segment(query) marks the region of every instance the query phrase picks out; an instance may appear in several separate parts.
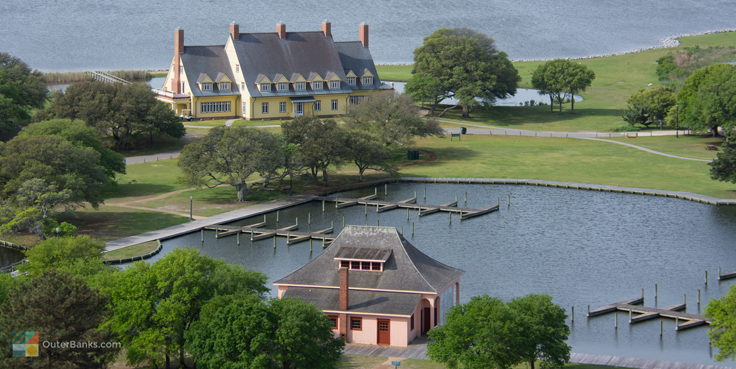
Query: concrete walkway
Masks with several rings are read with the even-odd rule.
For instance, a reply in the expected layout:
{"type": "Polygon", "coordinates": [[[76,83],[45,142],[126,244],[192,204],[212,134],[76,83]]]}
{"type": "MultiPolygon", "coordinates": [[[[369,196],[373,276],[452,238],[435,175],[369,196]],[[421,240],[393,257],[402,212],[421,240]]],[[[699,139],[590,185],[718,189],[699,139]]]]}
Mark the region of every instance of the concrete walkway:
{"type": "Polygon", "coordinates": [[[606,142],[627,146],[650,153],[668,157],[679,159],[695,161],[706,162],[711,162],[711,160],[694,158],[686,157],[664,153],[640,146],[629,143],[612,140],[608,139],[592,138],[587,138],[585,139],[592,140],[606,142]]]}
{"type": "Polygon", "coordinates": [[[189,222],[154,231],[110,241],[106,243],[105,251],[111,251],[130,246],[146,242],[166,239],[193,232],[207,226],[235,221],[240,219],[263,214],[284,208],[299,205],[311,201],[314,196],[308,195],[299,195],[238,209],[210,217],[189,222]]]}
{"type": "Polygon", "coordinates": [[[224,126],[229,127],[231,127],[237,119],[230,119],[225,122],[224,126]]]}

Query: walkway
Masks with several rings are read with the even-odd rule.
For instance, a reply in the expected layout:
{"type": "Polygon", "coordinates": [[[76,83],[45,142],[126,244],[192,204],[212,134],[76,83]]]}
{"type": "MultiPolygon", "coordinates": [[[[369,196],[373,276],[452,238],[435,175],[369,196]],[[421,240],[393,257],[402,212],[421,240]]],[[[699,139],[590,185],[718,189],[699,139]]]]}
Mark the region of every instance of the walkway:
{"type": "MultiPolygon", "coordinates": [[[[574,363],[600,365],[613,366],[642,369],[733,369],[733,367],[713,365],[696,364],[624,357],[617,356],[571,353],[570,362],[574,363]]],[[[407,358],[423,360],[429,360],[427,353],[426,339],[422,338],[416,340],[406,348],[382,346],[347,344],[342,352],[346,354],[365,355],[370,356],[407,358]]]]}
{"type": "Polygon", "coordinates": [[[166,239],[193,232],[207,226],[235,221],[244,218],[262,214],[288,207],[299,205],[312,200],[313,196],[307,195],[299,195],[238,209],[210,217],[189,222],[154,231],[110,241],[106,243],[105,251],[111,251],[130,246],[146,242],[166,239]]]}
{"type": "Polygon", "coordinates": [[[711,160],[694,158],[686,157],[670,154],[665,153],[657,151],[644,147],[625,142],[616,141],[614,140],[595,138],[587,138],[588,140],[592,140],[613,143],[631,147],[640,150],[654,154],[678,159],[695,161],[706,162],[711,162],[711,160]]]}

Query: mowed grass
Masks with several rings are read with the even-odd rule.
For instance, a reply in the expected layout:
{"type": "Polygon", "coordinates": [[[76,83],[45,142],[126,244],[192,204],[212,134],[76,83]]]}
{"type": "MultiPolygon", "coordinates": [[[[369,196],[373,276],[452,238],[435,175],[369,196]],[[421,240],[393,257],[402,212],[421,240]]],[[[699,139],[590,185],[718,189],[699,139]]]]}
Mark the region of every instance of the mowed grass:
{"type": "MultiPolygon", "coordinates": [[[[401,360],[401,369],[445,369],[448,367],[443,364],[428,360],[410,359],[401,360]]],[[[608,369],[619,368],[621,367],[603,366],[599,365],[583,364],[569,363],[564,366],[565,369],[608,369]]],[[[526,363],[513,366],[512,369],[528,369],[529,365],[526,363]]],[[[539,362],[537,367],[541,367],[541,363],[539,362]]]]}
{"type": "Polygon", "coordinates": [[[672,136],[662,136],[627,138],[611,138],[612,140],[624,142],[648,148],[653,150],[675,155],[693,158],[710,160],[715,159],[718,151],[712,150],[707,150],[706,147],[710,145],[718,147],[723,143],[723,138],[717,137],[691,136],[680,135],[679,138],[672,136]]]}
{"type": "MultiPolygon", "coordinates": [[[[471,113],[471,119],[462,119],[457,111],[447,115],[448,119],[484,124],[501,127],[537,130],[566,131],[610,131],[626,125],[621,116],[627,98],[633,93],[648,86],[660,84],[656,75],[656,60],[660,57],[668,54],[678,48],[662,48],[621,55],[574,60],[585,65],[596,73],[596,78],[588,89],[580,94],[585,100],[575,104],[575,113],[570,113],[568,104],[563,104],[563,113],[550,113],[547,107],[494,107],[487,111],[477,110],[471,113]]],[[[736,31],[706,35],[682,37],[680,48],[698,45],[702,47],[736,45],[736,31]]],[[[411,76],[411,65],[379,65],[377,70],[382,79],[388,80],[407,81],[411,76]]],[[[522,79],[518,87],[531,88],[531,74],[544,61],[518,61],[514,63],[522,79]]]]}
{"type": "Polygon", "coordinates": [[[87,208],[68,213],[64,213],[59,216],[59,220],[70,222],[79,228],[79,234],[86,234],[103,241],[107,241],[164,228],[189,221],[187,217],[158,212],[133,209],[104,205],[97,209],[87,208]]]}
{"type": "Polygon", "coordinates": [[[280,125],[286,122],[291,121],[289,120],[240,120],[234,122],[233,126],[237,127],[244,126],[246,127],[261,126],[280,125]]]}
{"type": "Polygon", "coordinates": [[[141,244],[130,246],[112,251],[108,252],[102,254],[102,258],[106,260],[118,260],[132,257],[145,255],[150,253],[156,250],[158,246],[158,241],[149,241],[141,244]]]}
{"type": "Polygon", "coordinates": [[[709,176],[709,167],[707,163],[664,157],[613,143],[576,139],[507,136],[482,136],[466,135],[461,141],[444,138],[423,139],[418,141],[416,147],[433,151],[439,158],[435,161],[402,169],[401,174],[405,176],[503,178],[517,178],[575,182],[692,192],[723,198],[736,198],[736,185],[712,180],[709,176]]]}
{"type": "Polygon", "coordinates": [[[106,198],[114,198],[151,195],[173,191],[190,187],[178,181],[184,174],[178,166],[178,159],[170,159],[126,166],[126,174],[117,176],[115,180],[116,184],[108,188],[106,192],[106,198]]]}

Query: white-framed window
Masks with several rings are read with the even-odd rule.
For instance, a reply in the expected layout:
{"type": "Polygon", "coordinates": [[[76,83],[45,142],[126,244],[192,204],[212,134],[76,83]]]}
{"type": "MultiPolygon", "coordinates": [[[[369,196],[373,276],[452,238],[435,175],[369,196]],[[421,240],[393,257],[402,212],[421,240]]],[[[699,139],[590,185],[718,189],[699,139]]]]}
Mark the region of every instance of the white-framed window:
{"type": "Polygon", "coordinates": [[[322,90],[323,88],[323,82],[321,81],[314,81],[316,82],[311,82],[311,86],[312,90],[322,90]]]}
{"type": "Polygon", "coordinates": [[[373,85],[373,77],[371,76],[365,76],[367,77],[362,77],[362,85],[366,86],[369,85],[373,85]]]}
{"type": "Polygon", "coordinates": [[[334,81],[330,81],[330,89],[339,89],[340,87],[340,81],[338,80],[332,80],[334,81]]]}
{"type": "Polygon", "coordinates": [[[242,115],[244,116],[246,115],[248,103],[247,102],[243,102],[242,105],[242,115]]]}
{"type": "Polygon", "coordinates": [[[320,100],[316,100],[314,103],[314,107],[313,110],[316,111],[321,111],[321,102],[320,100]]]}
{"type": "Polygon", "coordinates": [[[349,99],[349,103],[353,105],[355,105],[360,104],[365,97],[366,96],[350,96],[349,99]]]}
{"type": "Polygon", "coordinates": [[[211,91],[212,89],[212,83],[201,83],[201,87],[202,91],[211,91]]]}
{"type": "Polygon", "coordinates": [[[268,83],[261,83],[260,86],[260,91],[263,92],[270,92],[271,90],[271,85],[268,83]]]}
{"type": "Polygon", "coordinates": [[[298,91],[302,91],[306,90],[306,82],[296,82],[295,85],[295,90],[298,91]]]}
{"type": "Polygon", "coordinates": [[[241,90],[245,90],[245,82],[241,82],[241,90]]]}
{"type": "Polygon", "coordinates": [[[286,110],[287,106],[286,102],[280,102],[279,105],[279,112],[282,113],[286,113],[286,110]]]}
{"type": "Polygon", "coordinates": [[[220,90],[225,91],[227,91],[231,90],[231,84],[228,82],[222,82],[218,84],[219,91],[220,90]]]}
{"type": "Polygon", "coordinates": [[[268,114],[269,112],[269,104],[268,102],[264,102],[263,104],[262,102],[262,114],[268,114]]]}
{"type": "Polygon", "coordinates": [[[331,109],[334,111],[338,110],[338,100],[336,99],[332,99],[331,102],[331,109]]]}
{"type": "Polygon", "coordinates": [[[239,65],[235,65],[235,72],[238,73],[240,72],[240,67],[239,65]]]}
{"type": "Polygon", "coordinates": [[[231,112],[231,102],[202,102],[200,105],[200,112],[205,113],[212,113],[231,112]]]}
{"type": "Polygon", "coordinates": [[[277,91],[283,92],[284,91],[288,91],[289,89],[289,83],[278,83],[277,86],[277,91]]]}
{"type": "Polygon", "coordinates": [[[347,77],[347,83],[352,86],[355,86],[356,84],[356,78],[354,77],[347,77]]]}

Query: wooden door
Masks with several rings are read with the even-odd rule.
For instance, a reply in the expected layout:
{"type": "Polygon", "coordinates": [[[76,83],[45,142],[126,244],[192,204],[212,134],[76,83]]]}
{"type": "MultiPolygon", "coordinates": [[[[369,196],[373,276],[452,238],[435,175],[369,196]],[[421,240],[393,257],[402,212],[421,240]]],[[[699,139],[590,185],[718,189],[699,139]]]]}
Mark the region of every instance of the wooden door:
{"type": "Polygon", "coordinates": [[[428,331],[429,331],[431,327],[430,324],[430,309],[429,307],[425,307],[424,309],[423,307],[422,322],[422,334],[424,334],[428,331]]]}
{"type": "Polygon", "coordinates": [[[380,345],[390,345],[390,319],[378,319],[377,322],[378,327],[377,332],[378,337],[377,338],[377,343],[380,345]]]}

